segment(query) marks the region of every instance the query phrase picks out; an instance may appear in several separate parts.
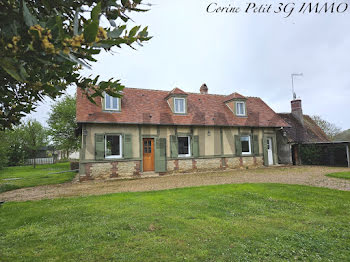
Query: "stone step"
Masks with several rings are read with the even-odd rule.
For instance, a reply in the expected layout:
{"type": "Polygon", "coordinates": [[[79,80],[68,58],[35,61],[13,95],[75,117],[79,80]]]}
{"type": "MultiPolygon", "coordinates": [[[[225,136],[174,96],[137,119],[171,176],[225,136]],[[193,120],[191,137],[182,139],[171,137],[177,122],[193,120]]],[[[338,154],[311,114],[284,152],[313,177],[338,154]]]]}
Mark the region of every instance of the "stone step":
{"type": "Polygon", "coordinates": [[[143,172],[141,173],[141,177],[158,177],[159,175],[159,174],[153,171],[146,171],[148,172],[143,172]]]}

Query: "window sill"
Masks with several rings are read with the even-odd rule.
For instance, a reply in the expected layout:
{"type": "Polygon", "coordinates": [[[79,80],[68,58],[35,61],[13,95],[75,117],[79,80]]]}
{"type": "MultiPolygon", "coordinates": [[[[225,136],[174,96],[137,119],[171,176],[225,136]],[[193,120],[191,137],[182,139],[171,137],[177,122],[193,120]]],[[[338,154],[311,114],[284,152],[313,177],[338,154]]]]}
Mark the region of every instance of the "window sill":
{"type": "Polygon", "coordinates": [[[105,157],[105,159],[122,159],[122,157],[120,156],[109,156],[105,157]]]}
{"type": "Polygon", "coordinates": [[[116,113],[121,112],[121,110],[109,109],[104,109],[101,111],[111,113],[116,113]]]}

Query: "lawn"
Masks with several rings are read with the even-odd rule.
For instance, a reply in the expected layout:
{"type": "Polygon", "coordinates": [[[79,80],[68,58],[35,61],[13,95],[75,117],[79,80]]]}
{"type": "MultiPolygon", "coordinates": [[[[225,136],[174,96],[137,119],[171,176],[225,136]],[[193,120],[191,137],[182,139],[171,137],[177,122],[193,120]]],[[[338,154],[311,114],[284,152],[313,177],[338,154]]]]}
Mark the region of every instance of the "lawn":
{"type": "Polygon", "coordinates": [[[33,166],[28,166],[8,167],[4,169],[0,170],[0,193],[11,190],[25,187],[29,187],[41,185],[53,184],[57,184],[72,180],[76,174],[73,172],[64,173],[56,174],[49,174],[52,173],[69,170],[69,162],[62,163],[42,165],[37,165],[35,169],[33,166]],[[20,178],[13,181],[12,178],[20,178]]]}
{"type": "Polygon", "coordinates": [[[284,261],[291,260],[314,261],[350,261],[350,192],[303,186],[275,184],[232,184],[230,185],[208,186],[148,192],[111,194],[109,195],[22,202],[7,202],[0,207],[0,260],[7,261],[236,261],[284,261]]]}
{"type": "Polygon", "coordinates": [[[346,179],[350,179],[350,172],[338,172],[336,173],[329,174],[326,176],[332,177],[346,179]]]}

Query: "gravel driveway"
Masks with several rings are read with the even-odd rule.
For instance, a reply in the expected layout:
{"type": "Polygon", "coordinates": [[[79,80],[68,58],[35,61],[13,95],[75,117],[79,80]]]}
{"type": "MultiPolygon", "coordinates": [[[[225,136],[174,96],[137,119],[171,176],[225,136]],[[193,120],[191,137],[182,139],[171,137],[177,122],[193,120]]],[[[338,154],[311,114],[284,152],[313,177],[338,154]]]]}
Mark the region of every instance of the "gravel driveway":
{"type": "Polygon", "coordinates": [[[335,172],[348,171],[350,170],[347,168],[315,167],[308,166],[296,167],[280,167],[264,168],[245,170],[236,170],[212,172],[168,175],[167,176],[137,179],[100,181],[74,182],[55,185],[50,185],[26,188],[5,192],[0,194],[0,201],[18,201],[35,200],[77,196],[98,195],[111,193],[161,190],[166,189],[208,185],[243,183],[276,183],[305,185],[350,191],[350,180],[327,177],[324,175],[335,172]]]}

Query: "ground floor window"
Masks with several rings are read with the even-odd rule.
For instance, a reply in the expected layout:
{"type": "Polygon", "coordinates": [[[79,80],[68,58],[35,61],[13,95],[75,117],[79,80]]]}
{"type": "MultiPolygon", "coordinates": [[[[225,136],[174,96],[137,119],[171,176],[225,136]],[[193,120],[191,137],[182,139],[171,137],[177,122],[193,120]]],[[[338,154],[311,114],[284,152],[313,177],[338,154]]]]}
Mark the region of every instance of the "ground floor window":
{"type": "Polygon", "coordinates": [[[121,139],[121,135],[106,135],[105,138],[105,157],[108,158],[120,158],[122,154],[121,139]]]}
{"type": "Polygon", "coordinates": [[[178,156],[182,157],[186,157],[191,156],[190,139],[191,139],[190,136],[184,136],[182,137],[178,137],[178,156]]]}
{"type": "Polygon", "coordinates": [[[251,154],[251,140],[250,136],[241,136],[240,139],[241,143],[242,153],[243,155],[247,155],[251,154]]]}

